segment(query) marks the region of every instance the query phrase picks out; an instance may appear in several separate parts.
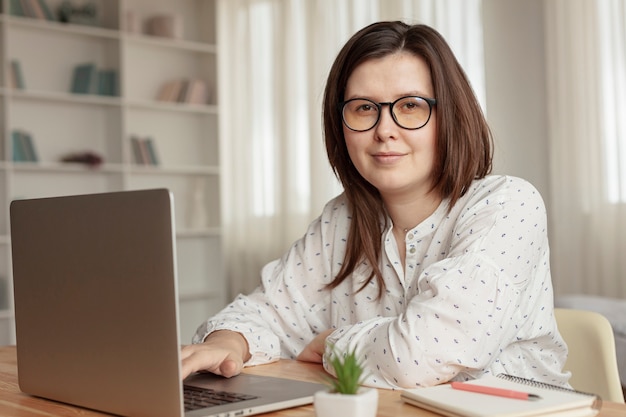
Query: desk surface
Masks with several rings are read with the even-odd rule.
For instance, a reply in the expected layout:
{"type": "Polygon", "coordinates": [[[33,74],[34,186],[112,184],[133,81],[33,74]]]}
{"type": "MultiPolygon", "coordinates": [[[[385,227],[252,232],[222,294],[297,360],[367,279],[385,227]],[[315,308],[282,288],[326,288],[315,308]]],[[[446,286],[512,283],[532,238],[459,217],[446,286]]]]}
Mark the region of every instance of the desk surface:
{"type": "MultiPolygon", "coordinates": [[[[0,416],[9,417],[101,417],[105,414],[30,396],[23,393],[19,390],[17,378],[16,351],[14,346],[0,347],[0,416]]],[[[245,372],[260,375],[277,376],[308,381],[318,381],[322,366],[300,362],[284,360],[272,364],[246,368],[245,372]]],[[[436,414],[405,404],[401,401],[399,391],[380,390],[378,413],[378,417],[436,417],[436,414]]],[[[315,417],[313,405],[308,405],[283,411],[265,414],[266,417],[315,417]]],[[[626,404],[605,402],[598,417],[622,417],[626,415],[626,404]]]]}

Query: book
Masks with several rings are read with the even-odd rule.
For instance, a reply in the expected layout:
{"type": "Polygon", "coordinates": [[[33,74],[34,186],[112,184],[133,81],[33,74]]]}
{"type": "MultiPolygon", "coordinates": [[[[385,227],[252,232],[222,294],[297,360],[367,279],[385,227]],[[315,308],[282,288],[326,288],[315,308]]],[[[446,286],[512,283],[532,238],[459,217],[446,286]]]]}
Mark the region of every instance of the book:
{"type": "Polygon", "coordinates": [[[141,139],[136,136],[132,135],[130,139],[131,143],[131,147],[133,152],[135,163],[140,164],[144,164],[144,155],[142,151],[141,142],[140,144],[141,139]]]}
{"type": "Polygon", "coordinates": [[[169,81],[162,85],[160,89],[156,98],[159,101],[170,101],[170,97],[172,96],[172,91],[174,87],[174,83],[173,81],[169,81]]]}
{"type": "Polygon", "coordinates": [[[23,16],[33,18],[37,18],[37,16],[36,11],[35,11],[33,2],[30,1],[32,0],[20,0],[23,16]]]}
{"type": "Polygon", "coordinates": [[[10,71],[11,71],[9,79],[11,86],[20,89],[25,89],[24,79],[21,67],[20,61],[16,60],[11,61],[10,71]]]}
{"type": "Polygon", "coordinates": [[[130,139],[133,153],[136,164],[143,165],[159,165],[159,160],[155,144],[153,139],[149,137],[147,138],[142,138],[132,135],[130,139]]]}
{"type": "Polygon", "coordinates": [[[156,146],[153,139],[151,138],[147,138],[143,140],[146,148],[147,148],[148,152],[149,160],[149,164],[154,165],[159,165],[159,160],[156,149],[156,146]]]}
{"type": "Polygon", "coordinates": [[[584,393],[561,387],[504,374],[496,376],[488,376],[465,383],[474,385],[512,390],[531,393],[541,398],[534,400],[525,400],[455,389],[449,384],[445,384],[429,387],[404,390],[401,394],[402,400],[409,404],[450,417],[532,417],[536,416],[571,417],[589,417],[597,415],[601,407],[601,398],[594,394],[584,393]]]}
{"type": "Polygon", "coordinates": [[[24,11],[20,0],[10,0],[10,14],[14,16],[18,16],[22,17],[26,16],[24,11]]]}
{"type": "Polygon", "coordinates": [[[45,0],[38,0],[39,5],[43,12],[46,19],[47,20],[51,21],[55,21],[56,19],[53,12],[52,11],[45,0]]]}
{"type": "Polygon", "coordinates": [[[31,134],[21,130],[13,130],[12,135],[13,161],[18,162],[38,162],[38,157],[31,134]]]}
{"type": "Polygon", "coordinates": [[[116,70],[106,70],[98,70],[97,75],[98,87],[97,91],[99,95],[112,96],[117,96],[117,74],[116,70]]]}
{"type": "Polygon", "coordinates": [[[12,141],[13,161],[18,162],[26,161],[26,150],[24,149],[24,145],[22,140],[20,131],[16,130],[12,132],[12,141]]]}
{"type": "Polygon", "coordinates": [[[190,84],[187,90],[185,100],[183,100],[187,103],[194,104],[206,104],[208,99],[207,88],[206,84],[203,80],[195,79],[190,81],[190,84]]]}
{"type": "Polygon", "coordinates": [[[32,10],[33,16],[30,16],[38,19],[43,20],[47,19],[43,9],[38,1],[39,0],[27,0],[28,3],[30,3],[30,10],[32,10]]]}
{"type": "Polygon", "coordinates": [[[186,79],[182,79],[184,80],[181,80],[181,86],[175,101],[180,103],[185,102],[186,96],[190,85],[190,81],[186,79]]]}
{"type": "Polygon", "coordinates": [[[180,80],[176,80],[170,81],[164,84],[160,90],[157,96],[157,101],[174,102],[178,102],[181,96],[181,92],[185,87],[186,80],[178,79],[180,80]]]}
{"type": "Polygon", "coordinates": [[[31,134],[26,132],[22,132],[21,136],[22,138],[25,151],[26,160],[30,162],[37,162],[39,158],[38,157],[31,134]]]}
{"type": "Polygon", "coordinates": [[[83,64],[75,65],[74,69],[71,88],[71,93],[82,94],[89,94],[94,92],[95,79],[96,71],[96,66],[92,63],[87,63],[83,64]]]}

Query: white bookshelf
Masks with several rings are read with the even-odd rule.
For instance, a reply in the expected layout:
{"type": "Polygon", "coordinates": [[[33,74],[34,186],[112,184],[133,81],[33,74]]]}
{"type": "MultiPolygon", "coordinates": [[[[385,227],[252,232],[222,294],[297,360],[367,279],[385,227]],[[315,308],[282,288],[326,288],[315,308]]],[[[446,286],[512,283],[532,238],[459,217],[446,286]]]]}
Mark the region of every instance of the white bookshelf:
{"type": "MultiPolygon", "coordinates": [[[[218,117],[215,0],[70,0],[78,11],[86,3],[94,4],[97,11],[97,25],[61,22],[13,15],[11,7],[12,0],[0,0],[2,5],[0,17],[0,120],[2,144],[0,150],[0,344],[15,344],[12,292],[9,217],[8,206],[13,199],[163,187],[171,189],[175,198],[181,327],[181,343],[188,343],[197,325],[226,304],[222,254],[218,117]],[[115,96],[71,93],[73,72],[76,65],[91,62],[99,69],[111,69],[117,72],[117,90],[115,96]],[[206,102],[195,104],[158,101],[157,97],[162,86],[170,80],[201,79],[209,88],[206,102]],[[145,22],[155,15],[175,15],[182,24],[181,37],[160,37],[145,34],[145,22]],[[17,129],[29,132],[39,157],[36,162],[15,161],[12,133],[17,129]],[[157,165],[137,163],[130,140],[132,135],[153,140],[159,160],[157,165]],[[92,152],[102,157],[102,163],[94,168],[82,163],[61,162],[63,156],[92,152]],[[12,85],[11,62],[19,61],[24,82],[22,90],[12,85]],[[132,26],[131,13],[140,24],[132,26]]],[[[63,0],[43,0],[54,13],[63,0]]]]}

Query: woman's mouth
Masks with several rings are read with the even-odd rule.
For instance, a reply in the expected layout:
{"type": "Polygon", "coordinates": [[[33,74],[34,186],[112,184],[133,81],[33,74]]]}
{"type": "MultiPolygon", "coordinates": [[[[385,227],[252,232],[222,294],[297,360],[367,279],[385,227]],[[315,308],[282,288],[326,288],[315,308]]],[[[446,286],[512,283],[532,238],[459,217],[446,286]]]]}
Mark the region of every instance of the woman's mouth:
{"type": "Polygon", "coordinates": [[[394,152],[379,152],[374,154],[373,153],[373,158],[378,162],[382,164],[392,164],[398,162],[405,154],[394,152]]]}

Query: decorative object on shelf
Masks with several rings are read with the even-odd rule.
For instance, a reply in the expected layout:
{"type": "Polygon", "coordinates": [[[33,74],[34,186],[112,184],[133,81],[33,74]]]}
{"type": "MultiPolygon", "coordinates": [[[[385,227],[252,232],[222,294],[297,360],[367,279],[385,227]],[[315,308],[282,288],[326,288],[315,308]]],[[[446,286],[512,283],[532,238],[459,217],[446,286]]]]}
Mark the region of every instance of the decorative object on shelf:
{"type": "Polygon", "coordinates": [[[38,157],[31,134],[23,130],[17,129],[12,131],[13,162],[38,162],[38,157]]]}
{"type": "Polygon", "coordinates": [[[179,80],[168,81],[162,86],[157,96],[158,101],[172,102],[205,105],[208,103],[208,88],[207,83],[199,79],[177,79],[179,80]]]}
{"type": "Polygon", "coordinates": [[[16,60],[12,60],[9,69],[10,72],[9,77],[9,85],[14,88],[21,89],[25,89],[24,79],[21,67],[20,61],[16,60]]]}
{"type": "Polygon", "coordinates": [[[59,21],[64,23],[68,23],[92,26],[99,26],[98,17],[98,10],[95,2],[91,1],[84,2],[84,1],[77,5],[68,0],[64,0],[60,5],[58,9],[59,21]]]}
{"type": "Polygon", "coordinates": [[[155,166],[159,165],[159,160],[154,141],[151,137],[141,138],[133,134],[130,139],[134,157],[136,164],[143,165],[151,165],[155,166]]]}
{"type": "Polygon", "coordinates": [[[162,15],[158,15],[148,18],[146,24],[146,32],[148,35],[171,38],[178,39],[183,39],[183,22],[181,17],[173,14],[164,14],[162,15]]]}
{"type": "Polygon", "coordinates": [[[92,168],[100,166],[103,162],[103,158],[98,154],[94,152],[90,151],[85,151],[87,152],[82,152],[69,154],[61,158],[61,162],[72,163],[81,163],[86,165],[92,168]]]}
{"type": "Polygon", "coordinates": [[[361,387],[364,377],[364,370],[357,356],[356,349],[346,353],[343,357],[333,349],[330,362],[337,376],[336,378],[328,378],[330,389],[326,391],[319,391],[314,396],[314,409],[317,417],[333,417],[337,416],[348,417],[376,417],[378,405],[378,392],[375,388],[361,387]]]}

